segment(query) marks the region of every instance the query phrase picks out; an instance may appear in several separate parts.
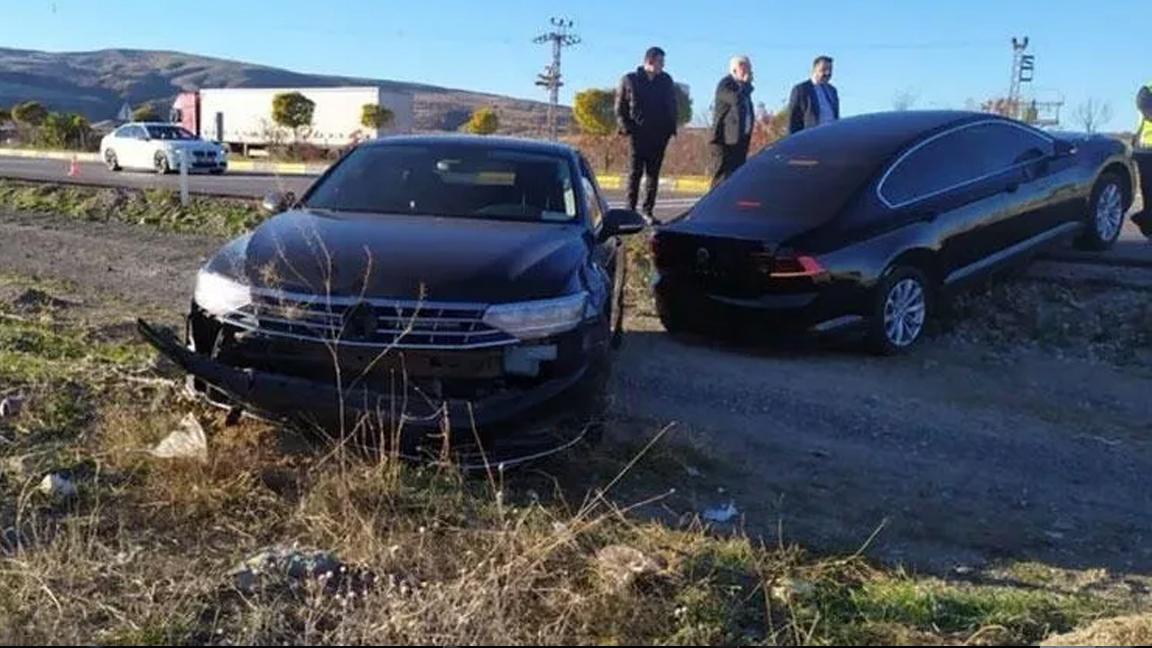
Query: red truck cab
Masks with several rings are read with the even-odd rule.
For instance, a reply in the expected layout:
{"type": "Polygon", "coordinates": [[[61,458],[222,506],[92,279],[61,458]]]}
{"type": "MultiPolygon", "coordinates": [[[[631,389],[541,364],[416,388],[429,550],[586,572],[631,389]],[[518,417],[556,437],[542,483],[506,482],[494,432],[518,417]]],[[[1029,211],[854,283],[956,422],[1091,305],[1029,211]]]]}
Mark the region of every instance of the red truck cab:
{"type": "Polygon", "coordinates": [[[198,136],[202,136],[200,120],[200,96],[198,92],[183,92],[176,96],[171,110],[170,121],[179,124],[189,131],[198,136]]]}

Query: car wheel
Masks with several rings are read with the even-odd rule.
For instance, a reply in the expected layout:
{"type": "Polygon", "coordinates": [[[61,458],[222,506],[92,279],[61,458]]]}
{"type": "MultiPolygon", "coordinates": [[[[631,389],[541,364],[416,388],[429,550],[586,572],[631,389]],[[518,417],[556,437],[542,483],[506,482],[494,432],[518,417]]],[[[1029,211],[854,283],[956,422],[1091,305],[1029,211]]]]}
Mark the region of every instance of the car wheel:
{"type": "Polygon", "coordinates": [[[1127,202],[1123,181],[1115,173],[1105,173],[1097,182],[1090,197],[1086,228],[1077,243],[1079,247],[1089,250],[1105,250],[1111,247],[1120,235],[1123,225],[1127,202]]]}
{"type": "Polygon", "coordinates": [[[925,274],[913,267],[896,267],[887,274],[877,287],[873,315],[871,319],[869,340],[872,350],[883,355],[894,355],[907,351],[917,344],[923,336],[931,311],[931,289],[925,274]]]}
{"type": "Polygon", "coordinates": [[[116,172],[121,170],[121,167],[118,162],[118,157],[114,150],[108,148],[104,155],[105,162],[108,169],[110,171],[116,172]]]}
{"type": "Polygon", "coordinates": [[[154,168],[156,173],[160,175],[168,174],[171,171],[169,162],[167,156],[163,153],[157,153],[154,158],[154,168]]]}

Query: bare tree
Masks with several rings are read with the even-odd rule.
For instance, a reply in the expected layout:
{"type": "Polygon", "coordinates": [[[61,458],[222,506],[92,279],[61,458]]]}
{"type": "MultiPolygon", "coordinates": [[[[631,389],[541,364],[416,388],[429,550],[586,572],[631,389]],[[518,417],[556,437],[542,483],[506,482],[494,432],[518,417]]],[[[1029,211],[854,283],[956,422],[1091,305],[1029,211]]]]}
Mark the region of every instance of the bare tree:
{"type": "Polygon", "coordinates": [[[894,95],[892,102],[893,111],[906,111],[912,109],[920,97],[917,92],[910,90],[903,90],[894,95]]]}
{"type": "Polygon", "coordinates": [[[1073,117],[1076,122],[1084,127],[1085,132],[1091,133],[1095,133],[1100,126],[1111,120],[1111,106],[1106,102],[1101,102],[1093,98],[1090,98],[1077,106],[1073,117]]]}

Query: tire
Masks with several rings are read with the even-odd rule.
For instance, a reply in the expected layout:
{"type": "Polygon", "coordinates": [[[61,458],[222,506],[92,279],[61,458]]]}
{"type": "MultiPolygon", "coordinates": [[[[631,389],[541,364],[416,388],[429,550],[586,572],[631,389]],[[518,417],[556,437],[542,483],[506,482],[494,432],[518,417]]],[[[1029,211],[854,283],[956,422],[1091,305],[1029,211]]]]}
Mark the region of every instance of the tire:
{"type": "Polygon", "coordinates": [[[166,155],[162,153],[157,153],[154,157],[154,170],[159,175],[165,175],[171,172],[170,164],[166,155]]]}
{"type": "Polygon", "coordinates": [[[112,149],[105,150],[104,158],[106,166],[109,171],[116,172],[120,171],[122,168],[119,164],[116,152],[112,149]]]}
{"type": "Polygon", "coordinates": [[[875,291],[873,311],[869,324],[868,343],[871,350],[877,354],[889,356],[907,352],[916,346],[923,337],[929,320],[934,314],[932,303],[932,287],[926,275],[918,269],[910,266],[896,266],[886,273],[875,291]]]}
{"type": "Polygon", "coordinates": [[[1110,249],[1118,238],[1122,230],[1126,211],[1129,202],[1124,182],[1117,174],[1110,172],[1102,175],[1097,182],[1092,191],[1086,216],[1086,227],[1076,243],[1080,249],[1099,251],[1110,249]]]}

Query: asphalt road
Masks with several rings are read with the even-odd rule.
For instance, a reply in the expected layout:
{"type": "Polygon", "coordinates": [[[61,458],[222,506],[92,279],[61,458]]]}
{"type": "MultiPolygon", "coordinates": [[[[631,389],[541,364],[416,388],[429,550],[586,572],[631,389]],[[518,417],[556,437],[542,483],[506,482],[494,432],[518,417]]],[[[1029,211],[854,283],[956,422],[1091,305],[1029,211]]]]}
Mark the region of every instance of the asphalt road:
{"type": "MultiPolygon", "coordinates": [[[[137,171],[111,172],[101,163],[87,162],[78,163],[79,174],[70,178],[68,174],[70,161],[28,158],[0,157],[0,177],[37,181],[62,182],[103,186],[122,186],[140,189],[163,188],[175,191],[179,190],[180,177],[176,174],[161,176],[152,173],[137,171]]],[[[299,195],[315,180],[315,176],[236,172],[230,172],[224,175],[194,174],[189,176],[189,190],[194,193],[246,198],[259,198],[272,191],[291,191],[299,195]]],[[[659,202],[655,215],[658,220],[665,220],[678,214],[695,203],[696,197],[681,195],[668,195],[659,202]]],[[[614,205],[619,205],[625,200],[622,191],[607,192],[614,205]]]]}
{"type": "MultiPolygon", "coordinates": [[[[0,177],[38,181],[61,182],[107,186],[123,186],[141,189],[156,188],[179,190],[179,175],[159,176],[151,173],[132,171],[111,172],[98,162],[79,163],[77,176],[68,177],[70,162],[59,160],[0,157],[0,177]]],[[[314,180],[313,176],[231,172],[220,176],[206,175],[192,175],[189,179],[189,190],[194,193],[228,196],[242,198],[257,198],[274,191],[302,193],[314,180]]],[[[1071,250],[1057,252],[1051,256],[1057,259],[1082,262],[1152,267],[1152,246],[1131,222],[1127,222],[1120,240],[1112,250],[1104,253],[1088,253],[1071,250]]],[[[683,212],[695,203],[694,196],[665,194],[658,203],[655,216],[658,221],[667,220],[683,212]]],[[[609,200],[619,207],[624,198],[621,191],[609,191],[609,200]]]]}

